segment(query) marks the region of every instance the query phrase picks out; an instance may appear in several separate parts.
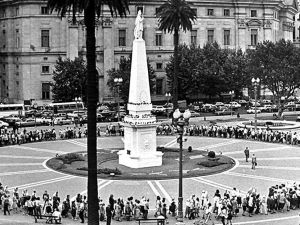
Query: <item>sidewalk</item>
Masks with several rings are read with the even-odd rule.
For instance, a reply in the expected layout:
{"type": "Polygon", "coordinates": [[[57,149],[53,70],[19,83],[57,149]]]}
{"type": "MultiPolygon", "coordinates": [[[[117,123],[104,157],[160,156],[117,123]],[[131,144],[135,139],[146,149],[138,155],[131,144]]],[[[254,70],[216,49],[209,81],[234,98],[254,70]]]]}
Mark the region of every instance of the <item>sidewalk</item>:
{"type": "MultiPolygon", "coordinates": [[[[278,213],[266,215],[255,215],[251,217],[246,216],[242,216],[241,213],[236,217],[233,218],[233,224],[244,225],[242,224],[254,225],[252,224],[267,225],[280,225],[284,224],[289,225],[294,225],[299,224],[299,210],[290,210],[292,211],[282,213],[278,213]],[[285,217],[290,220],[286,221],[281,217],[285,217]],[[253,223],[249,222],[253,220],[253,223]]],[[[9,216],[4,216],[2,210],[0,212],[0,225],[25,225],[34,224],[34,217],[21,214],[13,214],[9,216]]],[[[120,222],[118,221],[112,220],[111,225],[138,225],[138,222],[134,221],[124,221],[120,222]]],[[[62,223],[64,225],[77,225],[82,224],[79,220],[75,221],[71,219],[67,218],[63,218],[62,223]]],[[[221,220],[216,220],[213,215],[213,220],[209,221],[208,225],[221,225],[221,220]]],[[[168,217],[168,225],[175,225],[177,222],[174,217],[168,217]]],[[[194,225],[195,220],[192,220],[184,219],[184,225],[194,225]]],[[[46,219],[41,219],[43,220],[38,220],[38,224],[46,224],[46,219]]],[[[106,225],[106,222],[99,222],[100,225],[106,225]]],[[[145,224],[152,224],[156,225],[156,223],[142,223],[145,224]]],[[[154,218],[152,215],[148,218],[154,218]]],[[[86,220],[84,224],[88,224],[86,220]]],[[[196,220],[197,221],[200,219],[198,218],[196,220]]]]}

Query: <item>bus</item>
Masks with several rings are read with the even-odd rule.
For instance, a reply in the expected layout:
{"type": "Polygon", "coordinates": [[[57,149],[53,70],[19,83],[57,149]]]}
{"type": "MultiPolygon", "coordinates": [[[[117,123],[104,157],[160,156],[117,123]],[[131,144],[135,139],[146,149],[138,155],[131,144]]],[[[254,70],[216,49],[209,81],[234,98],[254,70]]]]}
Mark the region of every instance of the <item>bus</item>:
{"type": "Polygon", "coordinates": [[[85,108],[83,102],[62,102],[60,103],[50,103],[47,108],[49,109],[47,110],[53,110],[53,111],[55,114],[60,113],[73,113],[75,111],[81,111],[85,110],[85,108]]]}
{"type": "Polygon", "coordinates": [[[22,104],[0,104],[0,118],[6,117],[12,115],[25,115],[25,111],[30,109],[32,107],[22,104]]]}

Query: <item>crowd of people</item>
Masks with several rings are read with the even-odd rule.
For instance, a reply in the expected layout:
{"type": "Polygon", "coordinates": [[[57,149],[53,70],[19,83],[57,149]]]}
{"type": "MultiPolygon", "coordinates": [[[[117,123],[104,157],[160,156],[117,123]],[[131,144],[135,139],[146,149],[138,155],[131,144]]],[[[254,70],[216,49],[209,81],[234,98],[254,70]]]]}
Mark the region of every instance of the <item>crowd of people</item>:
{"type": "MultiPolygon", "coordinates": [[[[265,129],[258,128],[258,129],[244,127],[210,124],[212,125],[193,125],[195,124],[184,127],[184,135],[193,136],[201,136],[225,138],[229,138],[246,139],[266,142],[283,143],[293,145],[298,145],[300,142],[300,133],[292,130],[285,131],[273,130],[269,128],[265,129]]],[[[2,128],[0,130],[0,146],[19,144],[41,141],[46,141],[60,139],[82,138],[87,136],[87,127],[85,126],[80,127],[76,126],[69,126],[56,129],[50,126],[48,129],[32,129],[28,130],[25,128],[12,129],[2,128]]],[[[119,135],[124,136],[124,128],[120,125],[109,124],[104,127],[97,126],[97,135],[99,136],[103,135],[110,136],[119,135]]],[[[156,130],[157,135],[174,135],[177,131],[177,127],[167,124],[159,124],[156,130]]]]}
{"type": "MultiPolygon", "coordinates": [[[[202,136],[213,137],[226,138],[247,139],[266,142],[281,143],[295,145],[299,144],[300,140],[300,133],[295,131],[290,130],[286,131],[273,130],[268,127],[264,129],[259,128],[256,130],[252,128],[236,126],[218,125],[214,124],[208,125],[193,125],[195,124],[184,127],[184,135],[195,136],[202,136]]],[[[162,124],[157,127],[156,131],[157,135],[171,135],[176,134],[177,128],[171,125],[167,124],[162,124]]]]}
{"type": "MultiPolygon", "coordinates": [[[[295,183],[290,183],[275,185],[266,190],[267,196],[261,194],[252,186],[247,192],[243,192],[234,187],[232,190],[225,190],[223,194],[217,189],[214,193],[204,190],[199,196],[193,195],[185,201],[184,217],[195,221],[195,224],[207,224],[216,220],[221,221],[223,225],[232,224],[232,218],[239,216],[251,216],[259,214],[265,215],[279,213],[300,208],[300,185],[295,183]]],[[[83,224],[88,214],[87,197],[80,194],[71,199],[69,194],[65,199],[60,198],[58,190],[51,196],[46,190],[41,196],[34,190],[30,193],[25,189],[20,194],[18,188],[11,190],[0,183],[0,207],[2,208],[4,215],[9,215],[12,213],[21,213],[39,218],[43,215],[51,215],[55,223],[60,223],[63,217],[75,220],[79,220],[83,224]]],[[[112,193],[106,202],[100,198],[98,199],[99,207],[99,221],[106,221],[106,225],[110,225],[112,220],[119,221],[125,220],[128,221],[142,219],[148,219],[152,214],[149,217],[150,205],[150,199],[144,196],[139,199],[135,199],[131,196],[124,200],[123,198],[115,198],[112,193]]],[[[168,204],[165,198],[157,196],[152,206],[155,206],[153,216],[157,218],[162,218],[168,221],[168,217],[177,217],[177,205],[174,198],[168,204]]]]}
{"type": "MultiPolygon", "coordinates": [[[[29,129],[31,130],[25,128],[9,129],[6,127],[0,129],[0,147],[3,146],[28,143],[34,142],[45,141],[51,141],[59,139],[65,139],[82,138],[87,136],[87,126],[80,127],[76,126],[68,126],[57,129],[51,126],[47,129],[29,129]]],[[[104,133],[107,136],[120,135],[124,135],[123,127],[116,125],[110,124],[103,128],[97,125],[97,135],[99,136],[104,133]]]]}

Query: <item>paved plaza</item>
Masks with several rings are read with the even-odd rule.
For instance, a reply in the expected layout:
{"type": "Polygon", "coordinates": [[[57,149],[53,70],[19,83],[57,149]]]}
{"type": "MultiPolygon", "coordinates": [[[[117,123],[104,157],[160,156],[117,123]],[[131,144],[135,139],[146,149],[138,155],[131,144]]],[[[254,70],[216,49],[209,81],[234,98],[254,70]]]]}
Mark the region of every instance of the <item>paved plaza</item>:
{"type": "MultiPolygon", "coordinates": [[[[259,142],[236,139],[227,139],[203,137],[189,137],[184,147],[191,146],[196,150],[210,149],[231,157],[236,160],[236,165],[233,169],[219,174],[202,177],[188,178],[184,179],[184,199],[188,198],[193,194],[200,197],[202,190],[208,190],[210,199],[218,188],[222,193],[235,187],[245,193],[252,187],[256,188],[261,195],[267,195],[269,186],[290,182],[300,182],[300,148],[290,145],[259,142]],[[258,164],[257,170],[251,170],[251,164],[245,162],[243,149],[247,146],[250,150],[250,154],[256,153],[258,164]]],[[[75,197],[77,193],[86,194],[86,178],[61,173],[51,170],[45,166],[47,160],[57,154],[86,150],[86,138],[83,139],[62,140],[1,147],[0,149],[1,183],[8,186],[11,191],[18,186],[20,191],[27,189],[31,195],[33,189],[41,196],[46,189],[51,194],[57,191],[63,200],[68,193],[71,197],[75,197]]],[[[99,195],[107,204],[109,195],[113,194],[116,198],[126,199],[131,196],[138,199],[146,195],[150,200],[150,208],[154,209],[156,196],[159,195],[166,198],[168,205],[173,197],[178,198],[178,179],[166,179],[160,180],[125,180],[114,180],[98,179],[99,195]]],[[[292,225],[299,224],[299,210],[291,210],[290,212],[278,213],[265,216],[242,217],[241,215],[232,221],[236,224],[279,224],[292,225]]],[[[123,146],[122,137],[98,137],[98,148],[109,149],[123,146]]],[[[33,223],[33,218],[21,215],[5,217],[0,213],[0,224],[28,224],[33,223]]],[[[175,136],[157,136],[157,145],[172,147],[176,146],[175,136]]],[[[78,224],[79,221],[63,220],[63,224],[78,224]]],[[[113,224],[137,224],[134,222],[119,222],[113,221],[113,224]]],[[[171,219],[169,224],[175,224],[175,220],[171,219]]],[[[188,219],[185,224],[193,224],[188,219]]],[[[215,224],[221,224],[218,220],[215,224]]],[[[151,218],[154,212],[150,213],[151,218]]]]}

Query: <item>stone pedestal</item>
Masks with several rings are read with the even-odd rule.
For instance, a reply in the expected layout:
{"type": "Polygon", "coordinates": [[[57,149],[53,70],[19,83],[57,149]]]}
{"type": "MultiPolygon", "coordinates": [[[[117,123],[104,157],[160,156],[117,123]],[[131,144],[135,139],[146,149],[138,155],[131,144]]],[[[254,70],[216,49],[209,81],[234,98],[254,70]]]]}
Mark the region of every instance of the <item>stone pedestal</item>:
{"type": "Polygon", "coordinates": [[[129,96],[129,101],[127,107],[129,114],[124,117],[124,150],[119,151],[119,164],[127,166],[131,168],[140,168],[158,166],[162,166],[162,152],[158,152],[156,149],[156,117],[151,114],[152,106],[151,101],[147,62],[145,43],[143,39],[135,39],[133,42],[133,49],[131,67],[130,87],[129,96]]]}

